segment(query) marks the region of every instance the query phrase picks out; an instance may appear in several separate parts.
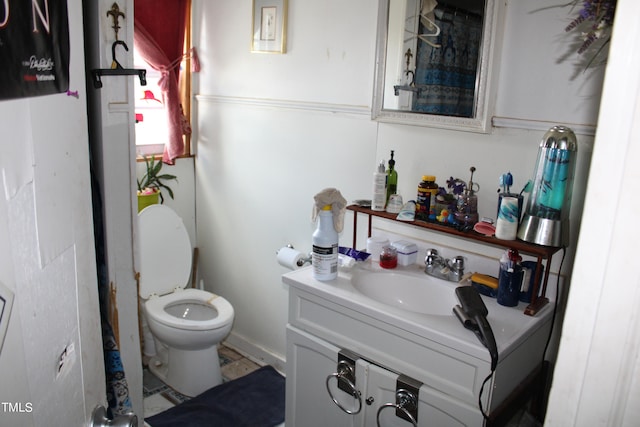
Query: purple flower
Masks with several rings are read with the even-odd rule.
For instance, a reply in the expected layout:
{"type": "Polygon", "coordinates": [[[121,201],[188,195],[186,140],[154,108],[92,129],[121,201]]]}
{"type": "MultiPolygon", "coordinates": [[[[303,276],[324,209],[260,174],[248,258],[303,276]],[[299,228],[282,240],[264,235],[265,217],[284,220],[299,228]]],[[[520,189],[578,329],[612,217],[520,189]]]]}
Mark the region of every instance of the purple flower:
{"type": "Polygon", "coordinates": [[[454,194],[454,195],[458,195],[463,193],[466,187],[466,184],[461,180],[457,178],[451,177],[445,182],[447,182],[447,186],[450,192],[454,194]]]}
{"type": "Polygon", "coordinates": [[[593,46],[596,51],[589,64],[599,55],[608,42],[613,24],[617,0],[573,0],[574,7],[581,3],[582,7],[578,12],[578,16],[575,18],[566,26],[565,31],[571,31],[580,26],[581,28],[581,37],[583,41],[579,47],[578,54],[581,54],[587,51],[593,46]],[[601,39],[602,43],[595,47],[594,41],[601,39]],[[584,23],[590,23],[590,26],[585,28],[584,23]]]}

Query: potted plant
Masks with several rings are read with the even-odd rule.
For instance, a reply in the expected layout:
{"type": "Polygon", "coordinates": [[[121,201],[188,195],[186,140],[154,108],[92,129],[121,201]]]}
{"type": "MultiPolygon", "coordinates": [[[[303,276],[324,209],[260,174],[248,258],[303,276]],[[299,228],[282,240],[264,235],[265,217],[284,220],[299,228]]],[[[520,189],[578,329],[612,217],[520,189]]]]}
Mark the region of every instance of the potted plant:
{"type": "Polygon", "coordinates": [[[145,162],[146,168],[145,174],[139,179],[137,179],[138,211],[139,212],[146,207],[152,204],[157,204],[159,199],[162,204],[164,201],[162,190],[166,190],[171,198],[174,199],[173,190],[164,182],[170,180],[177,180],[176,175],[166,174],[161,174],[162,166],[162,160],[156,160],[154,156],[149,157],[143,156],[145,162]]]}

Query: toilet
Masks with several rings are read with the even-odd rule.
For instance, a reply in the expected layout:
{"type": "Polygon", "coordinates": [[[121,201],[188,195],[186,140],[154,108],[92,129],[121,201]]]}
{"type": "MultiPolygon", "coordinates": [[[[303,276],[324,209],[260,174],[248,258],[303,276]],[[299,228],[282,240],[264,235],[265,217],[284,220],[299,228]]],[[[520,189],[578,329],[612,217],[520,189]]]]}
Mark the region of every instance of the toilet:
{"type": "Polygon", "coordinates": [[[222,382],[217,346],[230,332],[234,316],[234,310],[230,303],[222,297],[200,289],[187,288],[192,268],[192,250],[190,240],[181,218],[171,209],[163,205],[152,205],[142,210],[138,215],[140,270],[139,293],[144,318],[154,339],[155,353],[149,361],[149,369],[166,384],[186,396],[195,396],[217,385],[222,382]]]}

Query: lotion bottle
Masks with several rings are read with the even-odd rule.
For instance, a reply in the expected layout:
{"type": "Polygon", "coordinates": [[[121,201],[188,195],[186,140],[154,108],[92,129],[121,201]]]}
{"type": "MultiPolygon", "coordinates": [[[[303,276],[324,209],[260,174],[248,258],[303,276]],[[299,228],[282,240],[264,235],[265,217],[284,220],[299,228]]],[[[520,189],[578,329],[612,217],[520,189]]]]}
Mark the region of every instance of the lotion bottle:
{"type": "Polygon", "coordinates": [[[373,195],[372,200],[371,209],[375,211],[384,211],[386,204],[387,180],[387,175],[385,169],[384,160],[382,160],[378,166],[377,171],[373,175],[373,195]]]}

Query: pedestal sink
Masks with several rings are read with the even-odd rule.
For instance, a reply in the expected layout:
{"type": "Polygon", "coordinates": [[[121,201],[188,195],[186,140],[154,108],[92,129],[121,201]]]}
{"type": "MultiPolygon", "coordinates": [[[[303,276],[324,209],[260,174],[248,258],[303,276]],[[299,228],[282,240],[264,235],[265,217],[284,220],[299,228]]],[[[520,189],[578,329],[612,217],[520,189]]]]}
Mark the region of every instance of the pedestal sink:
{"type": "Polygon", "coordinates": [[[354,272],[351,279],[352,286],[363,295],[382,303],[413,312],[432,315],[443,315],[452,316],[452,307],[458,303],[455,293],[456,283],[445,281],[425,274],[421,272],[413,272],[398,270],[384,270],[363,270],[354,272]]]}

